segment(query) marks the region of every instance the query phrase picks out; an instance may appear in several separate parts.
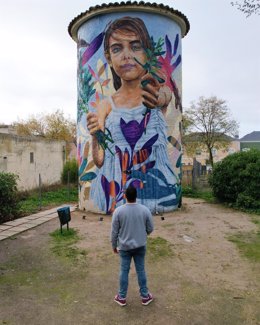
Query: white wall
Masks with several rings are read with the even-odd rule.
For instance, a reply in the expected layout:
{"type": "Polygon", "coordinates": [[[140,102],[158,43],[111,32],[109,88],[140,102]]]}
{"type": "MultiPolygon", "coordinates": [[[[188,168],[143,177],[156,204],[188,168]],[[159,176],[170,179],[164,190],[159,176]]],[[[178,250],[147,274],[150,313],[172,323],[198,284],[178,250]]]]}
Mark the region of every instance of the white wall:
{"type": "Polygon", "coordinates": [[[47,185],[55,184],[60,181],[64,162],[64,155],[65,141],[48,141],[42,138],[24,137],[8,134],[0,134],[0,171],[15,173],[19,175],[18,186],[19,190],[25,190],[35,188],[39,186],[39,173],[41,176],[42,184],[47,185]],[[33,156],[33,161],[30,161],[30,156],[31,152],[33,156]]]}

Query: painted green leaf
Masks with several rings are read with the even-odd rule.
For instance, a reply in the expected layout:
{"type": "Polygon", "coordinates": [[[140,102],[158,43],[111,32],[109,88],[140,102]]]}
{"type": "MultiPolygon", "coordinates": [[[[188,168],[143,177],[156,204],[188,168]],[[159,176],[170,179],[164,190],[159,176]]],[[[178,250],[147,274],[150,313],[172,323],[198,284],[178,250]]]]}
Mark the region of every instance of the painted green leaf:
{"type": "Polygon", "coordinates": [[[179,168],[181,166],[182,158],[182,154],[181,154],[178,159],[176,163],[176,167],[179,168]]]}
{"type": "Polygon", "coordinates": [[[93,172],[89,172],[80,177],[80,180],[83,181],[90,181],[96,178],[97,175],[93,172]]]}
{"type": "Polygon", "coordinates": [[[79,169],[79,175],[81,175],[83,173],[86,166],[88,162],[87,158],[83,159],[82,163],[79,169]]]}

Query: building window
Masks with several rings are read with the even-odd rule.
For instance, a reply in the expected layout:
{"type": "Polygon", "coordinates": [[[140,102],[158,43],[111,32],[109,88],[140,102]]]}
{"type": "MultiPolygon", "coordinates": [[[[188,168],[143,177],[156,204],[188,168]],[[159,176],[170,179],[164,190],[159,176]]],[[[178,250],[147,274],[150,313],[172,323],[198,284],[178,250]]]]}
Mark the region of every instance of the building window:
{"type": "Polygon", "coordinates": [[[212,155],[215,157],[217,154],[217,149],[213,148],[212,149],[212,155]]]}
{"type": "Polygon", "coordinates": [[[228,148],[228,154],[233,154],[235,152],[234,148],[228,148]]]}
{"type": "Polygon", "coordinates": [[[63,151],[62,152],[63,158],[63,162],[67,161],[66,160],[66,148],[67,147],[63,146],[63,151]]]}
{"type": "Polygon", "coordinates": [[[32,152],[30,152],[30,163],[34,163],[34,153],[32,152]]]}

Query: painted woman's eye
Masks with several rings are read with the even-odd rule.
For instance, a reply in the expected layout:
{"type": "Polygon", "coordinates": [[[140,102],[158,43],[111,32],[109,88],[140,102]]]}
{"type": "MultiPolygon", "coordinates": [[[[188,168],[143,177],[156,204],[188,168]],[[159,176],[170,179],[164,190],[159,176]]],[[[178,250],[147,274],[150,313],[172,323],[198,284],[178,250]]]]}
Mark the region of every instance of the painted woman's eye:
{"type": "Polygon", "coordinates": [[[111,50],[112,53],[115,54],[119,52],[120,52],[121,48],[122,47],[116,46],[114,47],[112,47],[111,50]]]}
{"type": "Polygon", "coordinates": [[[134,51],[138,51],[142,50],[142,47],[140,43],[134,43],[132,46],[132,50],[134,51]]]}

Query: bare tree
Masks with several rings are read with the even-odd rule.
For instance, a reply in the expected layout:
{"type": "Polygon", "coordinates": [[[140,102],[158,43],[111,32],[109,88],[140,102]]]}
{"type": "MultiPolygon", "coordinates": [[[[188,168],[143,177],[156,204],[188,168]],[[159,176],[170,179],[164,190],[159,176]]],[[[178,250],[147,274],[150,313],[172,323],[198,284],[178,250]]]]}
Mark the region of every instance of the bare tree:
{"type": "MultiPolygon", "coordinates": [[[[36,116],[32,115],[26,120],[19,120],[13,124],[14,127],[18,135],[25,136],[40,136],[45,138],[49,140],[64,140],[68,143],[73,142],[76,146],[76,122],[70,119],[65,117],[63,111],[57,110],[56,112],[49,114],[39,114],[36,116]]],[[[67,150],[69,153],[69,144],[67,150]]]]}
{"type": "Polygon", "coordinates": [[[191,106],[192,107],[185,112],[184,117],[188,123],[188,127],[184,136],[184,144],[185,144],[194,150],[194,149],[199,147],[203,149],[205,148],[209,155],[209,162],[213,168],[213,154],[212,152],[213,148],[225,148],[232,140],[231,136],[236,136],[238,133],[238,124],[235,120],[231,118],[230,111],[226,105],[226,101],[213,96],[208,98],[200,97],[197,103],[192,102],[191,106]]]}
{"type": "Polygon", "coordinates": [[[231,2],[231,5],[237,7],[237,9],[244,13],[246,16],[247,17],[251,16],[253,14],[260,14],[260,0],[242,0],[244,1],[239,1],[231,2]]]}

